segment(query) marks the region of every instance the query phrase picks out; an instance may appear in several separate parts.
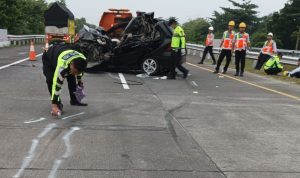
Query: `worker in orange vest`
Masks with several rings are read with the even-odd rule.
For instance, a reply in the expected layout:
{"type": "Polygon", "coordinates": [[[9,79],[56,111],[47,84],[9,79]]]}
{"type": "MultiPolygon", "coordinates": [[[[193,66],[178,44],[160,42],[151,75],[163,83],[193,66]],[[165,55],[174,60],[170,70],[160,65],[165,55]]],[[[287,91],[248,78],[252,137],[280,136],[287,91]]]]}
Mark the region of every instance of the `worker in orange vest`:
{"type": "Polygon", "coordinates": [[[214,39],[214,35],[213,33],[214,29],[213,27],[209,27],[208,29],[208,33],[205,41],[205,48],[203,53],[202,60],[197,64],[203,64],[207,54],[209,52],[210,55],[213,61],[212,65],[215,65],[216,63],[216,62],[213,52],[214,39]]]}
{"type": "Polygon", "coordinates": [[[233,42],[233,49],[235,52],[235,58],[236,72],[235,76],[238,76],[243,77],[244,73],[245,64],[246,56],[246,52],[249,47],[250,49],[250,38],[249,34],[245,32],[246,28],[246,25],[243,21],[239,26],[239,32],[235,34],[235,36],[233,42]]]}
{"type": "Polygon", "coordinates": [[[233,32],[235,26],[235,22],[234,21],[230,21],[228,25],[228,30],[223,33],[223,37],[220,45],[221,51],[218,59],[216,68],[214,72],[215,73],[219,73],[219,69],[221,65],[223,60],[225,57],[226,55],[226,64],[224,68],[222,73],[225,74],[226,74],[228,68],[231,61],[232,53],[232,41],[234,37],[235,33],[234,30],[233,32]]]}
{"type": "Polygon", "coordinates": [[[273,39],[273,33],[269,32],[267,36],[267,41],[265,42],[263,47],[258,57],[258,59],[257,63],[255,67],[256,70],[260,70],[266,61],[267,61],[271,58],[274,53],[277,53],[277,47],[276,43],[273,39]]]}

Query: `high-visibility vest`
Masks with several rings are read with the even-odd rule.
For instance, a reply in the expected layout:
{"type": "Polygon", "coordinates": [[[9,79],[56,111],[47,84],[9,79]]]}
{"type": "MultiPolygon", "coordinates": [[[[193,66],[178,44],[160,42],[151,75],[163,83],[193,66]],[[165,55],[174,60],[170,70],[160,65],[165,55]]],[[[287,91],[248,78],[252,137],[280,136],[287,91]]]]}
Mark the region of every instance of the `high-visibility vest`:
{"type": "Polygon", "coordinates": [[[230,35],[228,31],[225,31],[223,35],[223,42],[222,49],[224,49],[231,50],[232,48],[232,43],[235,33],[233,30],[230,35]]]}
{"type": "Polygon", "coordinates": [[[249,38],[248,34],[247,33],[241,34],[242,33],[238,33],[236,34],[235,43],[235,49],[237,50],[246,49],[247,45],[247,38],[249,38]]]}
{"type": "Polygon", "coordinates": [[[265,70],[267,70],[271,68],[278,68],[283,69],[283,67],[280,62],[280,60],[278,56],[274,56],[270,58],[266,63],[264,67],[265,70]]]}
{"type": "Polygon", "coordinates": [[[271,41],[266,41],[262,49],[262,53],[264,54],[273,55],[274,51],[273,46],[274,43],[272,39],[271,41]]]}
{"type": "Polygon", "coordinates": [[[171,47],[174,49],[182,49],[186,48],[186,42],[184,30],[183,31],[182,27],[178,26],[174,29],[171,45],[171,47]]]}
{"type": "Polygon", "coordinates": [[[205,45],[208,46],[213,46],[213,35],[211,32],[209,35],[208,33],[206,40],[205,41],[205,45]]]}

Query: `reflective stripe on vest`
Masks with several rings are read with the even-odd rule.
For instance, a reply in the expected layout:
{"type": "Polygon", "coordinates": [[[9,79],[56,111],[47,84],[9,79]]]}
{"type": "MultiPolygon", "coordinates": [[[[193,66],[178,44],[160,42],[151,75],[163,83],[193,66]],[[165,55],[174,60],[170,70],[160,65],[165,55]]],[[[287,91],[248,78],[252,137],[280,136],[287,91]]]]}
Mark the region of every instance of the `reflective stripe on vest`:
{"type": "Polygon", "coordinates": [[[213,36],[212,34],[208,34],[206,39],[205,44],[207,46],[213,46],[213,38],[212,40],[213,36]]]}
{"type": "Polygon", "coordinates": [[[273,44],[273,40],[269,41],[271,42],[267,41],[266,41],[262,50],[262,53],[265,54],[272,55],[274,53],[273,44]]]}
{"type": "Polygon", "coordinates": [[[235,34],[233,30],[229,36],[229,32],[227,30],[224,34],[223,39],[224,41],[223,42],[222,49],[230,49],[231,51],[232,47],[232,42],[235,34]]]}
{"type": "Polygon", "coordinates": [[[72,50],[67,50],[63,52],[59,55],[58,59],[58,63],[57,65],[63,68],[68,68],[69,64],[75,59],[78,58],[82,58],[80,59],[86,60],[86,57],[82,54],[76,51],[72,50]]]}
{"type": "Polygon", "coordinates": [[[242,34],[238,33],[236,37],[237,37],[235,43],[235,49],[245,49],[247,46],[247,41],[246,43],[247,35],[248,34],[243,34],[242,38],[240,35],[242,34]]]}

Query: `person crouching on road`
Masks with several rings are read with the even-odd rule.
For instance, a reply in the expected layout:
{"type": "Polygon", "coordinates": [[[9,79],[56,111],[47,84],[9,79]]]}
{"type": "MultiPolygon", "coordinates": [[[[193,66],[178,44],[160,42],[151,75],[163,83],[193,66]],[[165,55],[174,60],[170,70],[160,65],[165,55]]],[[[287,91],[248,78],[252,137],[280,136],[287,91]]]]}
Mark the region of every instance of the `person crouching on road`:
{"type": "Polygon", "coordinates": [[[183,78],[187,78],[189,71],[185,68],[182,65],[181,58],[182,60],[182,55],[181,51],[186,49],[186,42],[184,30],[178,24],[177,20],[174,18],[170,18],[169,21],[169,26],[171,26],[173,30],[174,28],[173,35],[171,44],[172,50],[172,65],[170,71],[170,75],[169,73],[168,79],[176,79],[176,66],[183,74],[183,78]]]}
{"type": "Polygon", "coordinates": [[[276,75],[281,72],[282,72],[283,67],[280,62],[280,61],[282,58],[283,54],[280,52],[276,55],[275,55],[269,59],[266,63],[264,67],[264,69],[266,73],[266,74],[271,75],[276,75]]]}
{"type": "Polygon", "coordinates": [[[214,72],[212,73],[219,73],[219,70],[222,63],[225,57],[226,57],[226,63],[222,73],[225,74],[226,74],[228,68],[230,64],[232,55],[232,41],[234,37],[235,33],[234,30],[233,32],[235,26],[235,22],[234,21],[230,21],[228,25],[228,30],[223,33],[223,37],[220,46],[221,50],[217,63],[217,65],[214,72]]]}
{"type": "Polygon", "coordinates": [[[250,39],[249,34],[245,32],[246,26],[247,25],[243,22],[239,24],[239,32],[235,34],[235,36],[233,42],[233,48],[235,51],[235,58],[236,72],[235,76],[238,76],[243,77],[244,73],[246,56],[246,51],[249,47],[250,49],[250,39]]]}
{"type": "Polygon", "coordinates": [[[87,104],[82,103],[78,102],[74,92],[76,91],[76,75],[77,77],[77,82],[82,88],[83,86],[81,79],[83,72],[86,69],[87,65],[86,57],[82,54],[72,49],[72,47],[68,45],[53,45],[46,51],[43,54],[42,60],[43,64],[43,72],[46,78],[46,81],[51,98],[52,104],[52,114],[57,116],[62,113],[63,105],[62,105],[60,96],[63,83],[65,78],[67,78],[70,97],[70,104],[78,106],[87,106],[87,104]]]}
{"type": "Polygon", "coordinates": [[[295,69],[291,71],[287,71],[283,74],[286,76],[291,77],[300,78],[300,57],[298,60],[298,67],[295,69]]]}
{"type": "Polygon", "coordinates": [[[277,53],[277,47],[276,43],[273,39],[273,33],[269,33],[267,36],[267,41],[265,42],[263,47],[258,57],[258,59],[257,63],[255,67],[256,70],[260,70],[267,60],[271,58],[274,53],[277,53]]]}
{"type": "Polygon", "coordinates": [[[216,63],[216,62],[213,52],[214,39],[214,35],[213,33],[214,29],[213,27],[209,27],[208,30],[208,34],[205,41],[205,46],[206,46],[203,53],[202,60],[197,64],[203,64],[207,54],[209,52],[210,55],[213,61],[212,65],[215,65],[216,63]]]}

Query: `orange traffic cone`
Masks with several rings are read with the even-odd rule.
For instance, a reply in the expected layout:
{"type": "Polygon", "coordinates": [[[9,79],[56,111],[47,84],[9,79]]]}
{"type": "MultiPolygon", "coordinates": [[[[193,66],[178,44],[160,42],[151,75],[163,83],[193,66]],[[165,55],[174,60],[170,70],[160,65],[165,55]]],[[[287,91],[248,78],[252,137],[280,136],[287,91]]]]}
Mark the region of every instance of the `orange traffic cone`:
{"type": "Polygon", "coordinates": [[[45,52],[47,52],[49,47],[49,43],[47,37],[45,40],[45,47],[43,48],[45,52]]]}
{"type": "Polygon", "coordinates": [[[30,45],[29,58],[30,61],[35,61],[36,59],[36,54],[34,46],[34,41],[32,40],[30,45]]]}

